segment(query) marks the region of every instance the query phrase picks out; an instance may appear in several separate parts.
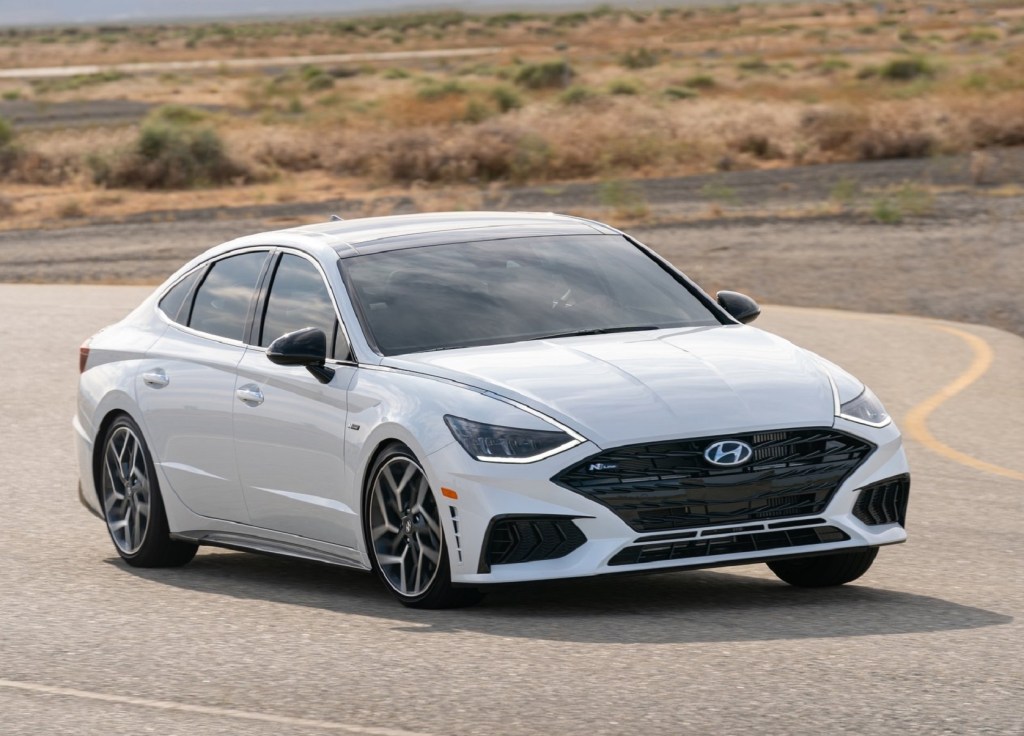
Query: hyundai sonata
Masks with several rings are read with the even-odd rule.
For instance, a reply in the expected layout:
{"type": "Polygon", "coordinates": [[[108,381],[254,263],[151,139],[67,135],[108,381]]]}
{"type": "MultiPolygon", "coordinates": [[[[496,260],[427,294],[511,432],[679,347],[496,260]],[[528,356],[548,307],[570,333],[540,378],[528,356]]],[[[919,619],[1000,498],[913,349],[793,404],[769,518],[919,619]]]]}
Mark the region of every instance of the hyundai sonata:
{"type": "Polygon", "coordinates": [[[374,571],[401,603],[415,607],[446,607],[474,602],[488,584],[639,573],[765,562],[783,581],[800,586],[838,586],[864,574],[881,546],[903,542],[909,477],[899,432],[874,394],[845,370],[772,334],[746,325],[760,313],[754,300],[731,291],[711,297],[657,254],[612,226],[553,214],[464,213],[399,216],[339,221],[245,237],[214,248],[185,265],[124,319],[83,343],[76,428],[81,500],[104,521],[117,552],[131,566],[184,565],[202,544],[269,553],[374,571]]]}

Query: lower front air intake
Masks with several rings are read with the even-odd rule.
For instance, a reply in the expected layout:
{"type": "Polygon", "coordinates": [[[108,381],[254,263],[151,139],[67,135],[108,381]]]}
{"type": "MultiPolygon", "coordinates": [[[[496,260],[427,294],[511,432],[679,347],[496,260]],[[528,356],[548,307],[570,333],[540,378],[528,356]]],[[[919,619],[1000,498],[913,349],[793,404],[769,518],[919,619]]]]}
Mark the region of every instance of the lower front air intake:
{"type": "Polygon", "coordinates": [[[586,542],[586,536],[569,517],[524,517],[497,517],[492,521],[487,533],[479,567],[481,573],[490,572],[491,565],[511,564],[554,559],[566,556],[586,542]]]}

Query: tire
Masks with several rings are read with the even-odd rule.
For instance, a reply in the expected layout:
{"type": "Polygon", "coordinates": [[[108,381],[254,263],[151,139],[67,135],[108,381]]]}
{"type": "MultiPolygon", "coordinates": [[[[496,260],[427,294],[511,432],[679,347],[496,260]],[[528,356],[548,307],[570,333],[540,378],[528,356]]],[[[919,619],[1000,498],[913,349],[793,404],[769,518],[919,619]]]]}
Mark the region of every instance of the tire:
{"type": "Polygon", "coordinates": [[[793,586],[812,588],[836,586],[842,585],[857,579],[867,572],[877,556],[878,548],[872,547],[845,552],[816,556],[780,560],[766,563],[772,572],[783,581],[793,586]]]}
{"type": "Polygon", "coordinates": [[[129,416],[121,415],[111,424],[104,435],[99,463],[99,483],[101,507],[110,537],[120,557],[129,565],[142,568],[172,567],[184,565],[194,557],[198,549],[197,545],[177,540],[171,538],[152,458],[139,427],[129,416]]]}
{"type": "Polygon", "coordinates": [[[463,607],[477,604],[483,595],[474,588],[454,587],[451,582],[450,560],[436,497],[430,488],[423,469],[411,451],[403,445],[395,443],[384,449],[373,464],[364,493],[363,512],[364,539],[373,570],[399,602],[410,608],[435,609],[463,607]]]}

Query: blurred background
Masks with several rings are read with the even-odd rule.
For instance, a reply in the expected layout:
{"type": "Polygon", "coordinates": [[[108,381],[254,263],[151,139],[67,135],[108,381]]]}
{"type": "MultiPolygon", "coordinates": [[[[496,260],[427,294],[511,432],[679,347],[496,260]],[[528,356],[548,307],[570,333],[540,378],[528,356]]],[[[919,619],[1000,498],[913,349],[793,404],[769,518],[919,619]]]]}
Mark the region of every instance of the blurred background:
{"type": "Polygon", "coordinates": [[[290,4],[288,18],[274,16],[275,5],[228,0],[177,2],[169,19],[167,3],[114,1],[29,4],[0,0],[0,280],[158,283],[187,258],[229,237],[321,219],[447,209],[548,209],[598,218],[635,232],[710,289],[735,288],[776,303],[924,314],[991,324],[1022,333],[1024,307],[1016,291],[1024,278],[1019,232],[1024,213],[1024,7],[1018,0],[995,1],[694,4],[675,2],[610,5],[485,1],[455,3],[306,0],[290,4]]]}

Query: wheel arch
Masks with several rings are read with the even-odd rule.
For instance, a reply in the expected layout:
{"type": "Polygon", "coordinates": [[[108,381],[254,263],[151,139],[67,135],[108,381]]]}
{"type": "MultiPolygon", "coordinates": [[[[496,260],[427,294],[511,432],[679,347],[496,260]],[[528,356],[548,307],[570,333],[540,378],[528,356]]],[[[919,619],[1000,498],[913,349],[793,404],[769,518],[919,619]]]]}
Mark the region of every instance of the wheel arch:
{"type": "MultiPolygon", "coordinates": [[[[359,501],[360,516],[365,517],[366,499],[370,484],[372,472],[379,458],[391,447],[401,447],[408,451],[418,460],[416,453],[407,443],[396,437],[381,438],[369,455],[361,473],[359,501]]],[[[365,537],[362,543],[367,544],[365,537]]],[[[362,532],[365,534],[365,527],[362,532]]]]}
{"type": "Polygon", "coordinates": [[[103,417],[98,426],[93,444],[91,464],[93,480],[93,489],[102,508],[101,483],[101,472],[103,448],[105,436],[112,424],[122,415],[134,419],[127,410],[117,407],[109,410],[103,417]]]}

